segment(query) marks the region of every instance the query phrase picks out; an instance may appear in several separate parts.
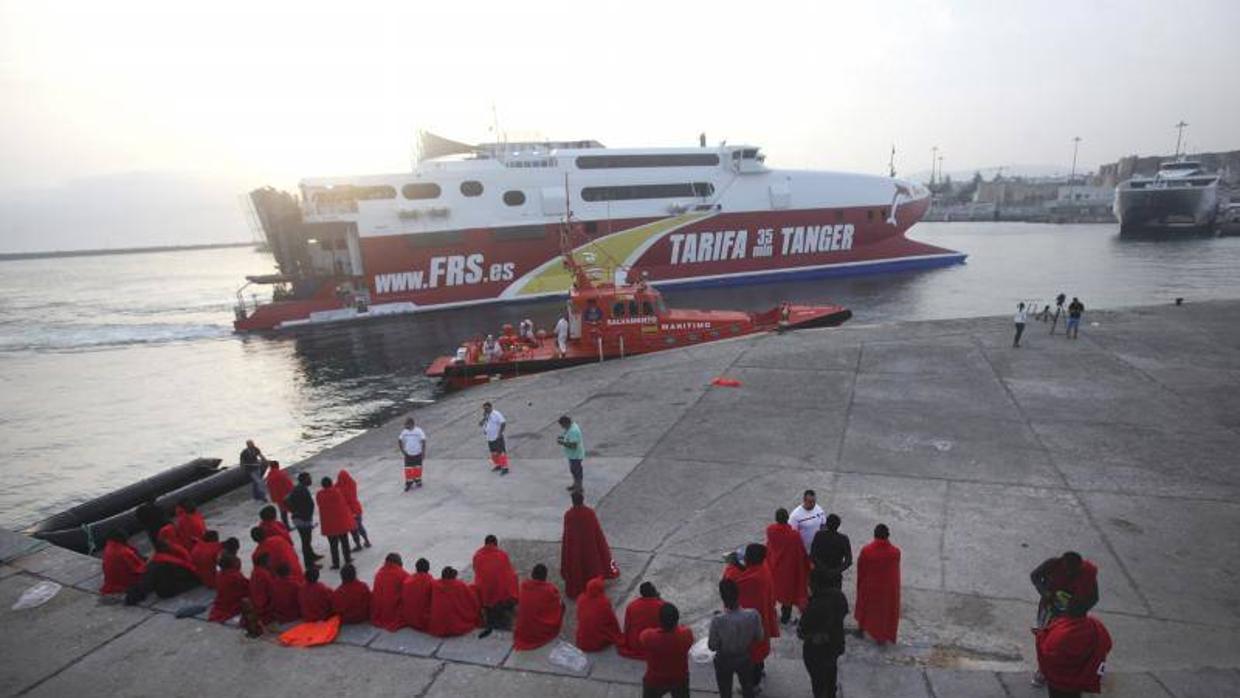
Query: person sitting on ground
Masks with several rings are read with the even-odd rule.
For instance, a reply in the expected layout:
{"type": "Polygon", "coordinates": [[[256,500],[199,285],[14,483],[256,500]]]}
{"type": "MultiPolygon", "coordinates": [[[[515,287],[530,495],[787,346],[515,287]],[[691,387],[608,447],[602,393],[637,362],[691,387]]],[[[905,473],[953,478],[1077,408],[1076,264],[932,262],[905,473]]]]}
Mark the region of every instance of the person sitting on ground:
{"type": "Polygon", "coordinates": [[[374,626],[393,632],[404,626],[404,622],[400,607],[401,603],[403,584],[409,575],[403,567],[403,560],[398,553],[388,553],[384,563],[376,573],[373,581],[371,605],[371,622],[374,626]]]}
{"type": "Polygon", "coordinates": [[[270,557],[264,552],[256,557],[250,579],[250,592],[249,597],[255,613],[264,624],[268,624],[274,620],[275,577],[270,568],[270,557]]]}
{"type": "Polygon", "coordinates": [[[676,606],[666,602],[660,609],[659,627],[642,631],[639,641],[646,655],[646,670],[642,679],[643,698],[660,698],[669,692],[673,698],[689,698],[688,653],[695,639],[691,630],[679,624],[679,612],[676,606]]]}
{"type": "Polygon", "coordinates": [[[268,536],[277,536],[284,539],[292,544],[291,534],[288,528],[281,522],[277,520],[277,508],[271,505],[267,505],[262,508],[259,513],[260,519],[258,526],[264,530],[268,536]]]}
{"type": "Polygon", "coordinates": [[[223,553],[219,561],[216,593],[208,619],[214,622],[225,622],[238,615],[241,611],[241,601],[249,597],[249,581],[243,574],[241,570],[241,560],[234,555],[223,553]]]}
{"type": "Polygon", "coordinates": [[[408,576],[402,584],[400,609],[404,624],[417,631],[427,632],[430,622],[431,599],[434,580],[430,572],[430,563],[424,558],[420,558],[416,561],[414,574],[408,576]]]}
{"type": "Polygon", "coordinates": [[[147,534],[153,548],[158,536],[159,532],[168,522],[167,512],[161,507],[157,505],[153,498],[144,502],[135,509],[135,515],[143,529],[147,534]]]}
{"type": "Polygon", "coordinates": [[[558,636],[562,624],[564,607],[559,590],[552,584],[546,581],[547,567],[540,563],[534,566],[530,578],[521,583],[513,636],[513,648],[518,651],[533,650],[546,644],[558,636]]]}
{"type": "Polygon", "coordinates": [[[596,576],[587,583],[585,592],[576,601],[577,620],[576,644],[583,652],[594,652],[603,650],[608,646],[621,644],[624,637],[610,600],[606,597],[604,580],[596,576]]]}
{"type": "Polygon", "coordinates": [[[281,623],[290,623],[298,621],[301,615],[300,608],[300,590],[303,585],[292,577],[290,568],[287,564],[281,563],[276,567],[272,587],[272,613],[275,621],[281,623]]]}
{"type": "Polygon", "coordinates": [[[478,627],[481,617],[481,608],[475,591],[459,579],[455,568],[449,566],[443,568],[440,579],[435,581],[432,586],[431,602],[428,633],[437,637],[453,637],[465,634],[478,627]]]}
{"type": "Polygon", "coordinates": [[[333,593],[333,611],[341,616],[341,622],[345,624],[367,623],[370,619],[370,609],[372,597],[371,591],[365,582],[357,579],[356,569],[350,562],[340,569],[341,584],[333,593]]]}
{"type": "Polygon", "coordinates": [[[798,531],[788,524],[789,516],[787,509],[779,508],[775,513],[775,521],[766,528],[767,563],[774,585],[775,598],[780,607],[780,623],[790,623],[792,608],[803,609],[807,601],[806,591],[809,577],[809,560],[798,531]]]}
{"type": "Polygon", "coordinates": [[[218,532],[208,529],[190,552],[191,560],[198,576],[203,585],[212,589],[216,588],[217,565],[223,547],[219,540],[218,532]]]}
{"type": "Polygon", "coordinates": [[[333,601],[333,590],[320,581],[320,572],[318,568],[310,568],[305,572],[306,583],[299,589],[298,602],[301,621],[307,622],[317,622],[326,620],[334,614],[333,601]]]}
{"type": "Polygon", "coordinates": [[[234,537],[230,537],[221,542],[221,557],[224,555],[230,555],[234,557],[240,558],[240,542],[238,538],[234,537]]]}
{"type": "Polygon", "coordinates": [[[251,536],[257,545],[252,554],[252,561],[257,565],[257,559],[263,555],[269,556],[270,568],[274,570],[278,566],[282,564],[289,566],[293,578],[299,583],[304,580],[304,572],[299,557],[289,541],[278,535],[269,535],[265,529],[257,526],[251,529],[251,536]]]}
{"type": "Polygon", "coordinates": [[[639,641],[640,634],[645,630],[658,627],[660,610],[664,603],[653,583],[646,581],[639,586],[639,596],[627,605],[624,614],[624,641],[617,646],[619,655],[633,659],[645,659],[645,653],[639,641]]]}
{"type": "Polygon", "coordinates": [[[278,507],[279,516],[287,532],[290,525],[289,512],[286,499],[296,486],[286,470],[282,469],[277,461],[270,461],[265,480],[271,501],[278,507]]]}
{"type": "Polygon", "coordinates": [[[146,570],[147,563],[134,547],[129,544],[124,533],[120,529],[111,531],[105,544],[102,559],[103,579],[100,594],[122,594],[132,587],[141,583],[146,570]]]}
{"type": "Polygon", "coordinates": [[[181,546],[157,541],[155,552],[148,563],[140,591],[132,588],[127,592],[126,603],[133,603],[135,599],[140,600],[149,592],[153,592],[162,599],[171,598],[197,587],[201,584],[189,555],[181,546]]]}
{"type": "Polygon", "coordinates": [[[508,629],[511,625],[511,615],[517,601],[518,591],[518,583],[517,574],[506,552],[499,547],[497,538],[489,533],[484,540],[484,545],[475,552],[472,563],[474,574],[473,584],[478,592],[487,630],[500,629],[508,629]]]}
{"type": "Polygon", "coordinates": [[[187,499],[182,499],[176,507],[176,514],[174,523],[177,531],[178,543],[189,552],[207,530],[204,517],[197,509],[193,502],[187,499]]]}

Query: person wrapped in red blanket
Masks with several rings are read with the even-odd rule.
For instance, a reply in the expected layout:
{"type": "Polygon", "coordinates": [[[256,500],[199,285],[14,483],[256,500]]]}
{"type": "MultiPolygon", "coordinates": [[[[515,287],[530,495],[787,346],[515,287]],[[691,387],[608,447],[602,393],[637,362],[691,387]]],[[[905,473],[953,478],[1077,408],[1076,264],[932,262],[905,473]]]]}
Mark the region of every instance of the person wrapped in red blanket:
{"type": "Polygon", "coordinates": [[[133,546],[129,545],[123,531],[115,530],[110,533],[102,555],[103,582],[100,590],[101,594],[119,594],[140,583],[146,570],[146,562],[133,546]]]}
{"type": "Polygon", "coordinates": [[[371,622],[374,626],[393,632],[404,626],[404,620],[401,611],[401,605],[403,584],[409,575],[403,568],[403,560],[399,554],[389,552],[384,563],[376,573],[372,586],[371,613],[371,622]]]}
{"type": "Polygon", "coordinates": [[[432,594],[434,579],[430,572],[430,562],[424,558],[420,558],[416,561],[414,574],[408,576],[402,584],[401,597],[401,613],[404,624],[415,630],[427,632],[430,625],[430,617],[432,594]]]}
{"type": "Polygon", "coordinates": [[[305,576],[306,582],[299,590],[298,600],[301,620],[305,622],[318,622],[327,620],[334,614],[333,599],[334,591],[320,581],[320,573],[318,568],[311,568],[306,571],[305,576]]]}
{"type": "Polygon", "coordinates": [[[624,636],[610,601],[606,596],[604,579],[597,577],[587,583],[585,592],[576,601],[577,620],[576,644],[583,652],[593,652],[600,651],[611,645],[618,645],[623,642],[624,636]]]}
{"type": "Polygon", "coordinates": [[[511,625],[512,611],[516,604],[518,595],[518,581],[516,572],[506,552],[499,547],[497,538],[493,535],[487,535],[484,540],[484,545],[475,552],[472,563],[474,574],[474,585],[477,589],[487,630],[500,629],[508,629],[511,625]]]}
{"type": "Polygon", "coordinates": [[[613,559],[608,543],[593,509],[585,505],[581,490],[574,490],[571,495],[572,507],[564,514],[561,553],[561,574],[565,583],[565,595],[573,600],[583,591],[588,580],[597,577],[612,579],[619,576],[619,571],[613,559]]]}
{"type": "Polygon", "coordinates": [[[557,637],[561,629],[564,608],[559,591],[554,585],[546,581],[548,568],[540,563],[534,566],[530,578],[520,584],[516,619],[513,636],[513,648],[520,651],[537,649],[557,637]]]}
{"type": "Polygon", "coordinates": [[[216,595],[209,614],[209,620],[215,622],[224,622],[238,615],[241,611],[241,600],[249,597],[250,589],[249,580],[241,573],[241,562],[235,555],[223,554],[219,562],[219,572],[217,579],[216,595]]]}
{"type": "Polygon", "coordinates": [[[901,550],[889,541],[890,532],[886,524],[878,524],[874,531],[874,540],[862,548],[857,560],[857,589],[854,616],[858,624],[858,634],[867,633],[879,644],[894,643],[897,636],[900,614],[901,580],[900,566],[901,550]]]}
{"type": "Polygon", "coordinates": [[[1067,615],[1056,616],[1046,627],[1034,629],[1039,671],[1044,678],[1051,696],[1079,696],[1081,692],[1100,693],[1107,655],[1112,647],[1112,638],[1103,624],[1077,606],[1068,610],[1067,615]]]}
{"type": "Polygon", "coordinates": [[[481,610],[476,591],[458,578],[457,569],[450,567],[442,568],[441,577],[432,584],[430,615],[428,633],[438,637],[452,637],[465,634],[478,627],[481,617],[481,610]]]}
{"type": "Polygon", "coordinates": [[[362,581],[357,579],[356,568],[350,563],[340,569],[341,584],[333,593],[333,606],[334,612],[340,615],[343,624],[367,623],[370,619],[370,610],[372,598],[371,589],[362,581]]]}
{"type": "Polygon", "coordinates": [[[803,610],[807,602],[808,579],[810,564],[799,532],[788,523],[789,513],[785,508],[779,508],[775,514],[775,521],[766,528],[767,564],[772,577],[776,602],[780,605],[780,622],[790,623],[792,607],[803,610]]]}
{"type": "Polygon", "coordinates": [[[641,632],[647,629],[659,627],[659,615],[663,602],[655,585],[646,580],[639,586],[639,597],[630,602],[626,607],[624,615],[624,638],[617,648],[618,653],[622,656],[634,659],[645,659],[645,653],[639,642],[641,632]]]}

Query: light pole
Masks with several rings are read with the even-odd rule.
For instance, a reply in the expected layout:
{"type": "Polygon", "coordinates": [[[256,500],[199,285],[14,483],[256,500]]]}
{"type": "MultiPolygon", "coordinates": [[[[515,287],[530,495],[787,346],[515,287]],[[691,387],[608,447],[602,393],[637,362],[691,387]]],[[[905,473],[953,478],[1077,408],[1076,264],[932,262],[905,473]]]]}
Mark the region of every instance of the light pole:
{"type": "Polygon", "coordinates": [[[1175,159],[1178,160],[1180,155],[1182,136],[1184,128],[1188,126],[1188,124],[1182,120],[1174,126],[1177,128],[1177,141],[1175,153],[1175,159]]]}
{"type": "Polygon", "coordinates": [[[930,187],[933,187],[935,184],[935,169],[937,161],[937,157],[938,145],[932,147],[932,164],[930,180],[930,187]]]}
{"type": "Polygon", "coordinates": [[[937,156],[938,164],[938,175],[941,184],[943,181],[943,171],[942,166],[943,158],[942,154],[937,156]]]}

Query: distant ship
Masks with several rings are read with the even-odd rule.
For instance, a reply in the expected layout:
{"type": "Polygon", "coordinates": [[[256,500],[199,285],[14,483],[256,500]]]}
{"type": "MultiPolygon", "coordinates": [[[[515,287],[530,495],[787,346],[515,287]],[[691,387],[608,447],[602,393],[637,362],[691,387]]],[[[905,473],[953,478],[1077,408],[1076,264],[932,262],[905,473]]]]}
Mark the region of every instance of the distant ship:
{"type": "Polygon", "coordinates": [[[423,133],[418,165],[407,173],[302,180],[298,196],[268,188],[250,193],[255,213],[279,267],[279,273],[247,277],[249,283],[275,285],[271,303],[246,298],[247,286],[238,290],[235,325],[238,331],[283,329],[485,303],[567,296],[572,280],[560,257],[559,230],[566,215],[579,222],[587,239],[573,252],[595,256],[618,270],[639,269],[655,286],[722,285],[763,279],[894,271],[962,263],[965,254],[906,239],[905,232],[922,218],[930,204],[930,192],[919,183],[888,177],[833,172],[771,169],[757,146],[724,144],[711,147],[610,149],[595,141],[511,142],[470,145],[423,133]]]}

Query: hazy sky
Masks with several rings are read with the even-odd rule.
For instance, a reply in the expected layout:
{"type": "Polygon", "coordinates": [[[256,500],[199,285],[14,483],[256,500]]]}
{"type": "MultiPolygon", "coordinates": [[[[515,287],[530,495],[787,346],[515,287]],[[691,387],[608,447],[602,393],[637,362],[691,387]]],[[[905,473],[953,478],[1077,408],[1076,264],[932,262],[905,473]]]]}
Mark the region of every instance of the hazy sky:
{"type": "Polygon", "coordinates": [[[762,144],[772,165],[885,172],[890,146],[897,145],[897,168],[906,174],[929,169],[931,145],[941,147],[946,170],[1025,164],[1069,166],[1074,135],[1082,136],[1080,160],[1087,168],[1129,153],[1168,153],[1174,146],[1173,123],[1185,119],[1192,149],[1240,148],[1239,48],[1240,0],[1018,2],[914,0],[903,2],[516,2],[177,2],[0,0],[0,190],[59,187],[73,180],[138,172],[190,173],[216,181],[287,186],[304,176],[407,170],[414,134],[421,127],[463,140],[488,140],[494,104],[501,129],[516,137],[595,138],[614,146],[695,144],[697,135],[762,144]]]}

